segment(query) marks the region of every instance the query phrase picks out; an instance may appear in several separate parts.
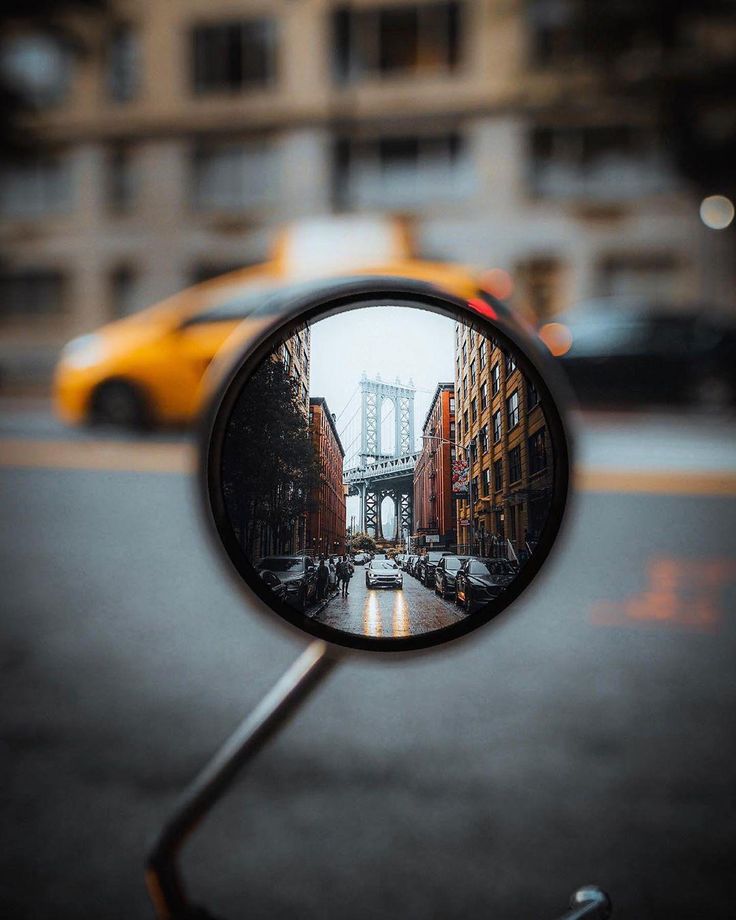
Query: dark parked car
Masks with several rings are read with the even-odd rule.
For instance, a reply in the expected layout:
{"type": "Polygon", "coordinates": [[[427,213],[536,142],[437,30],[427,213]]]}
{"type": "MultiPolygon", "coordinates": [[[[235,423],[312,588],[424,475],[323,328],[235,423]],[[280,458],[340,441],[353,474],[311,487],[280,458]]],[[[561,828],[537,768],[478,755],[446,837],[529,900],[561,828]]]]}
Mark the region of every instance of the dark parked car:
{"type": "Polygon", "coordinates": [[[404,570],[407,574],[412,575],[414,574],[414,569],[419,557],[415,554],[410,554],[406,559],[404,563],[404,570]]]}
{"type": "Polygon", "coordinates": [[[611,298],[582,305],[542,326],[539,333],[556,355],[582,403],[690,403],[709,408],[724,408],[736,405],[736,325],[709,308],[672,308],[611,298]]]}
{"type": "Polygon", "coordinates": [[[310,556],[295,555],[293,556],[271,556],[260,559],[256,564],[256,569],[267,584],[272,580],[266,577],[266,573],[275,577],[284,589],[283,598],[292,606],[303,610],[316,598],[316,565],[310,556]]]}
{"type": "Polygon", "coordinates": [[[418,576],[420,580],[425,586],[434,588],[435,580],[435,569],[437,564],[442,557],[451,554],[447,552],[435,551],[430,551],[420,558],[418,576]]]}
{"type": "Polygon", "coordinates": [[[456,585],[456,577],[463,563],[467,560],[467,556],[445,555],[438,562],[435,569],[435,592],[445,598],[449,596],[455,597],[456,585]]]}
{"type": "Polygon", "coordinates": [[[473,613],[498,596],[516,577],[518,570],[510,561],[504,559],[471,557],[464,562],[456,576],[456,602],[469,613],[473,613]]]}

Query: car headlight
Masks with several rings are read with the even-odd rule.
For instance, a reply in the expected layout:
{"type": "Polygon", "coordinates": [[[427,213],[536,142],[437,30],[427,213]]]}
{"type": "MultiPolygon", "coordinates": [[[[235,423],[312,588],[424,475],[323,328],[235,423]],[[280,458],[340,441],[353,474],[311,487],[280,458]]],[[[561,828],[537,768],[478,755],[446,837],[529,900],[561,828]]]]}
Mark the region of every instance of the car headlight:
{"type": "Polygon", "coordinates": [[[94,366],[102,361],[105,355],[105,349],[102,337],[94,333],[80,336],[70,341],[62,350],[62,359],[66,365],[79,369],[83,369],[94,366]]]}

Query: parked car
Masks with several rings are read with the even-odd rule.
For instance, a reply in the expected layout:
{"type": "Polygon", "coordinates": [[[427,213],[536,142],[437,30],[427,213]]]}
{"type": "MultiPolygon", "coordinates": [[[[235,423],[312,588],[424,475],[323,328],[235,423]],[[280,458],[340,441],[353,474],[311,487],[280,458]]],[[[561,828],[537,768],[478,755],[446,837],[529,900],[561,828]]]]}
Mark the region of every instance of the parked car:
{"type": "Polygon", "coordinates": [[[366,587],[370,589],[375,588],[382,588],[386,587],[399,588],[403,588],[403,575],[400,569],[393,561],[385,559],[375,559],[369,563],[366,569],[366,587]]]}
{"type": "Polygon", "coordinates": [[[469,613],[474,613],[502,593],[518,574],[518,568],[506,559],[471,557],[465,561],[456,575],[456,603],[464,608],[469,613]]]}
{"type": "Polygon", "coordinates": [[[438,562],[435,569],[435,592],[444,598],[449,596],[454,597],[456,589],[456,577],[462,565],[469,558],[465,556],[447,555],[441,558],[438,562]]]}
{"type": "Polygon", "coordinates": [[[434,587],[435,581],[434,576],[436,565],[443,556],[452,555],[448,552],[434,551],[430,551],[420,558],[419,580],[427,587],[434,587]]]}
{"type": "Polygon", "coordinates": [[[736,405],[736,324],[708,307],[678,307],[614,298],[607,298],[580,305],[542,326],[539,334],[559,361],[582,403],[693,403],[704,407],[723,408],[736,405]]]}
{"type": "Polygon", "coordinates": [[[265,576],[265,572],[275,577],[284,588],[283,598],[292,606],[304,610],[316,597],[317,586],[316,581],[316,566],[312,557],[301,555],[264,557],[257,562],[255,568],[268,585],[269,580],[265,576]]]}
{"type": "Polygon", "coordinates": [[[407,557],[405,553],[397,552],[393,557],[393,561],[395,561],[398,566],[403,569],[405,561],[407,557]]]}
{"type": "Polygon", "coordinates": [[[354,565],[364,565],[368,562],[370,558],[368,554],[363,552],[359,552],[355,554],[352,560],[354,565]]]}
{"type": "Polygon", "coordinates": [[[415,554],[410,554],[406,559],[404,566],[404,570],[407,574],[412,575],[414,574],[414,569],[419,557],[415,554]]]}

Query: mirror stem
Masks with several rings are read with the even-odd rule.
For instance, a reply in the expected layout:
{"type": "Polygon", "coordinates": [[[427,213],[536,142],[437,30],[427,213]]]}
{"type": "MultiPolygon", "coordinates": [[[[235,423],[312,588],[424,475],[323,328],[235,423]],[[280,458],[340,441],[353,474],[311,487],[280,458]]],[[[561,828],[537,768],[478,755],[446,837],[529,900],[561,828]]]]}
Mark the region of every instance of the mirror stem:
{"type": "Polygon", "coordinates": [[[180,920],[207,915],[192,906],[187,898],[177,864],[178,854],[185,841],[215,804],[220,800],[243,767],[248,764],[308,698],[310,694],[328,675],[340,659],[323,641],[313,641],[225,742],[185,791],[174,811],[162,829],[149,853],[146,864],[146,885],[159,920],[180,920]]]}

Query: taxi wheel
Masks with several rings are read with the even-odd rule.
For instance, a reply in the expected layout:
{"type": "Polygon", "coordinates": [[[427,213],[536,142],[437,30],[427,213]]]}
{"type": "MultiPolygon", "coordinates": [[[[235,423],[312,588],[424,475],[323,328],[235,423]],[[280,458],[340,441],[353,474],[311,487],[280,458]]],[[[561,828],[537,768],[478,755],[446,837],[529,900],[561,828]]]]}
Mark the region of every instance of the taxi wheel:
{"type": "Polygon", "coordinates": [[[150,416],[145,399],[139,389],[129,382],[121,380],[112,380],[103,383],[95,390],[91,405],[91,421],[96,424],[113,425],[117,427],[134,428],[144,428],[150,423],[150,416]]]}

